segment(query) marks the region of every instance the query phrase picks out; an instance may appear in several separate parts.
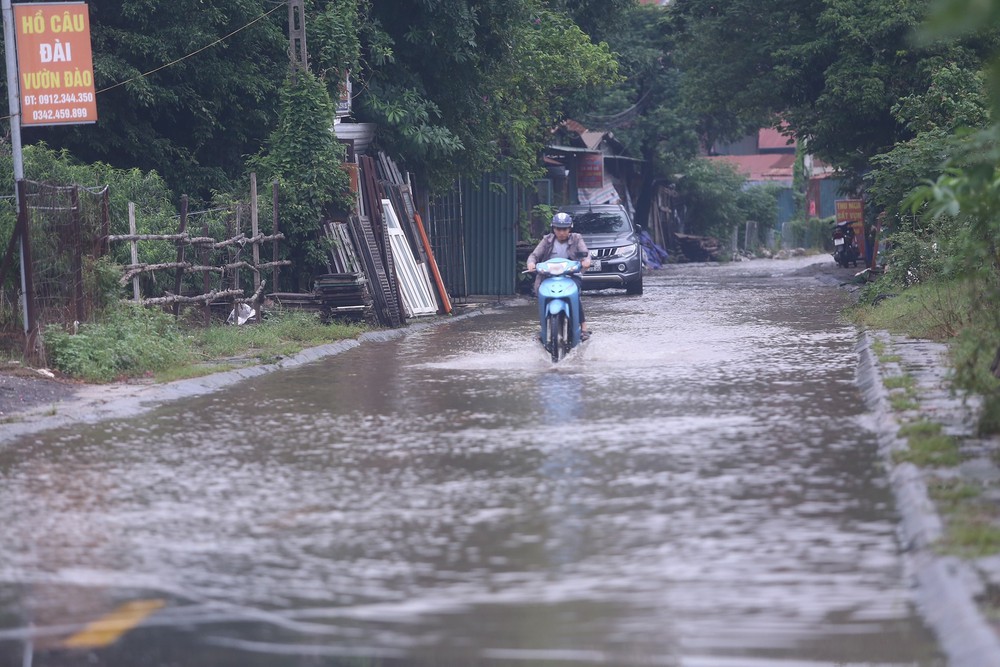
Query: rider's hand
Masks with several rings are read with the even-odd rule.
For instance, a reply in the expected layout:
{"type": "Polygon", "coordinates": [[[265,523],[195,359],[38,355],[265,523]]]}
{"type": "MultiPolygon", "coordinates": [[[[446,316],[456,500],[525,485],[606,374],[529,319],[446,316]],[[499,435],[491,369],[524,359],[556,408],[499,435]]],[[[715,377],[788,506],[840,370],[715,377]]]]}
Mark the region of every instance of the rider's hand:
{"type": "Polygon", "coordinates": [[[526,266],[527,270],[530,271],[534,271],[536,267],[535,263],[531,262],[528,262],[526,266]]]}

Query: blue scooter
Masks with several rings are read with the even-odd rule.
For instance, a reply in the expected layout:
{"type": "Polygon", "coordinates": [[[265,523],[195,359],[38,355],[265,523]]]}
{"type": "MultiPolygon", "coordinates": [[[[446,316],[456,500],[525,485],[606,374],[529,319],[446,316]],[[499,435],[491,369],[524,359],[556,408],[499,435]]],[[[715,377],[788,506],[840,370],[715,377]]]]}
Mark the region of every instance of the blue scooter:
{"type": "Polygon", "coordinates": [[[580,289],[571,276],[581,271],[581,262],[559,258],[554,258],[536,265],[536,271],[544,277],[538,288],[538,295],[540,326],[539,340],[550,354],[553,362],[557,362],[581,342],[580,309],[580,289]]]}

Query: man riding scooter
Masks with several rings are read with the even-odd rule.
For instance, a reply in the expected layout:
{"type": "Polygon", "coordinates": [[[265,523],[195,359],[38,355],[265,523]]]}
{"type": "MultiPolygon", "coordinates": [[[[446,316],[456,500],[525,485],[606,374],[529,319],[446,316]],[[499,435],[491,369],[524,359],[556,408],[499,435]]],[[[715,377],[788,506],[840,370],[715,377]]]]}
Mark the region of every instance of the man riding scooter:
{"type": "MultiPolygon", "coordinates": [[[[571,232],[573,224],[572,218],[568,213],[560,212],[554,215],[551,222],[552,233],[545,235],[526,260],[526,267],[529,272],[535,271],[536,264],[556,257],[576,261],[580,261],[584,270],[588,269],[591,263],[589,251],[581,235],[571,232]]],[[[589,339],[590,334],[587,328],[581,299],[580,310],[581,340],[589,339]]],[[[538,288],[543,276],[536,275],[532,293],[537,294],[538,288]]],[[[573,279],[582,293],[582,279],[577,275],[573,275],[573,279]]]]}

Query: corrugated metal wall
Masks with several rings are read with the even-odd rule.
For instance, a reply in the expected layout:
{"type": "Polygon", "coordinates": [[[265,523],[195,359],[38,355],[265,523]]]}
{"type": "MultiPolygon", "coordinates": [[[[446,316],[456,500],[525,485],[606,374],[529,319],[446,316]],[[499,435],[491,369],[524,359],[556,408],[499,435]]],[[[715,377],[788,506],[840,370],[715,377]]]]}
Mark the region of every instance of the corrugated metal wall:
{"type": "Polygon", "coordinates": [[[432,247],[447,290],[454,299],[477,295],[511,295],[515,293],[517,280],[516,244],[521,213],[529,209],[528,193],[508,175],[488,174],[477,180],[461,179],[450,193],[436,195],[427,202],[428,218],[426,224],[432,247]]]}
{"type": "MultiPolygon", "coordinates": [[[[839,199],[848,198],[844,195],[838,193],[842,183],[841,179],[831,178],[815,179],[810,185],[810,190],[818,201],[817,218],[823,218],[835,216],[835,201],[839,199]]],[[[793,219],[795,215],[794,195],[791,188],[785,188],[778,192],[778,226],[793,219]]]]}
{"type": "Polygon", "coordinates": [[[781,225],[793,219],[795,212],[795,207],[794,194],[791,188],[783,188],[778,191],[777,206],[778,210],[777,215],[777,225],[780,229],[781,225]]]}
{"type": "Polygon", "coordinates": [[[461,186],[465,231],[468,286],[469,295],[511,295],[515,293],[516,283],[516,245],[518,234],[519,217],[524,206],[524,190],[508,175],[488,174],[481,177],[478,182],[463,180],[461,186]]]}

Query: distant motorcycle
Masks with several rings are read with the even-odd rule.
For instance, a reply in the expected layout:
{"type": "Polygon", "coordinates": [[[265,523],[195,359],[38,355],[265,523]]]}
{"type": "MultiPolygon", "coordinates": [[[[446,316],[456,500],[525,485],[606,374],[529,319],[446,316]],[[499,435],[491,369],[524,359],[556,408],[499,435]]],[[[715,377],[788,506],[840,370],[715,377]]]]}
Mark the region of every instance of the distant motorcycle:
{"type": "Polygon", "coordinates": [[[851,223],[845,221],[836,223],[833,232],[834,251],[833,256],[837,264],[845,268],[850,264],[856,267],[861,258],[860,251],[858,247],[855,233],[851,223]]]}
{"type": "Polygon", "coordinates": [[[581,271],[582,267],[581,262],[559,258],[554,258],[547,261],[538,263],[534,269],[544,277],[538,288],[539,317],[540,321],[539,340],[549,353],[553,362],[557,362],[581,342],[580,307],[580,290],[572,275],[581,271]]]}

